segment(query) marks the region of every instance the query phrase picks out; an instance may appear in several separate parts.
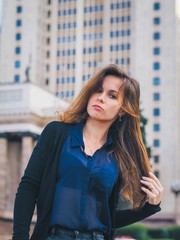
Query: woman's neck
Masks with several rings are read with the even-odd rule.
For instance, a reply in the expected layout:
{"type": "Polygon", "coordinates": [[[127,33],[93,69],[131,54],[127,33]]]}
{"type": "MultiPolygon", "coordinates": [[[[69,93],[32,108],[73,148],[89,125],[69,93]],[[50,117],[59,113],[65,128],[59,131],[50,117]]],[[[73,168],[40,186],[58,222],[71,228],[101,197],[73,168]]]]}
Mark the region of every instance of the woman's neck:
{"type": "Polygon", "coordinates": [[[91,119],[87,119],[86,123],[85,124],[83,129],[83,133],[87,139],[88,138],[91,141],[98,143],[102,143],[102,144],[106,142],[109,128],[109,125],[106,123],[101,122],[91,119]]]}

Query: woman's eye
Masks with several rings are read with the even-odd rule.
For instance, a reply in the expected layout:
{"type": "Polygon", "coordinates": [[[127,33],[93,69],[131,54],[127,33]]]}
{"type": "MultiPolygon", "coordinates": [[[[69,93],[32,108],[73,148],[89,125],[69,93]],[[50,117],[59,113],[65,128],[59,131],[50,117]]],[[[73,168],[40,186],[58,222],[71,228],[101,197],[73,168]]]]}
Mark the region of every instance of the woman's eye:
{"type": "Polygon", "coordinates": [[[116,99],[116,96],[112,94],[109,94],[109,97],[112,99],[116,99]]]}

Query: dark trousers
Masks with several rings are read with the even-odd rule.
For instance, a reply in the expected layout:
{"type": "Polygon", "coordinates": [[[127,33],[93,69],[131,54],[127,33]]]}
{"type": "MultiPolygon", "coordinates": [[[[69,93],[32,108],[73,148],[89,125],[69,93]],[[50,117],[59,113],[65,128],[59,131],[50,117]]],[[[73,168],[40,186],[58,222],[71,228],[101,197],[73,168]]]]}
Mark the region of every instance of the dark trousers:
{"type": "Polygon", "coordinates": [[[71,230],[63,229],[59,227],[56,227],[51,229],[49,237],[48,236],[47,240],[104,240],[104,237],[102,233],[94,231],[90,232],[83,232],[75,230],[71,230]]]}

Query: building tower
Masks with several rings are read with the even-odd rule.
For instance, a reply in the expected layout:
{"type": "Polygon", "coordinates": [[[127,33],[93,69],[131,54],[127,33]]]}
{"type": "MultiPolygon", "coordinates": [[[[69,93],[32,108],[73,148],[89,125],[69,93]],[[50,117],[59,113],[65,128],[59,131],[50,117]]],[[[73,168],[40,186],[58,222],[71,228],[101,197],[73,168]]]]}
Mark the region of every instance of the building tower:
{"type": "Polygon", "coordinates": [[[124,70],[140,81],[141,87],[141,106],[143,113],[148,119],[147,135],[149,144],[152,148],[152,162],[153,170],[160,179],[165,189],[164,199],[162,205],[162,213],[172,218],[174,213],[174,197],[171,191],[171,182],[180,180],[180,166],[179,162],[180,154],[179,144],[180,140],[180,111],[179,105],[180,71],[179,65],[180,45],[178,40],[180,34],[179,21],[180,13],[178,0],[93,0],[89,1],[81,0],[41,0],[37,1],[19,0],[5,0],[3,7],[3,17],[1,37],[0,84],[31,82],[52,93],[59,98],[71,102],[95,71],[106,64],[115,63],[122,66],[124,70]]]}

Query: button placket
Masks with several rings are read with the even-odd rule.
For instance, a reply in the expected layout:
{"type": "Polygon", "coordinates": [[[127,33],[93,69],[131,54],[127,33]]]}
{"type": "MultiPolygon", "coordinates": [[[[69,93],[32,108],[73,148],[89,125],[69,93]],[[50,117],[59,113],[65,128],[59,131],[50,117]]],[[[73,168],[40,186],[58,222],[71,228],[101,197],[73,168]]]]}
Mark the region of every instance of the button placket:
{"type": "Polygon", "coordinates": [[[79,231],[76,230],[74,231],[76,239],[77,240],[79,239],[79,231]]]}
{"type": "Polygon", "coordinates": [[[85,206],[86,206],[87,198],[87,191],[89,183],[89,178],[90,174],[88,170],[88,175],[86,180],[85,181],[84,180],[85,184],[82,191],[81,196],[81,211],[80,222],[80,226],[83,227],[87,224],[87,220],[85,206]]]}

